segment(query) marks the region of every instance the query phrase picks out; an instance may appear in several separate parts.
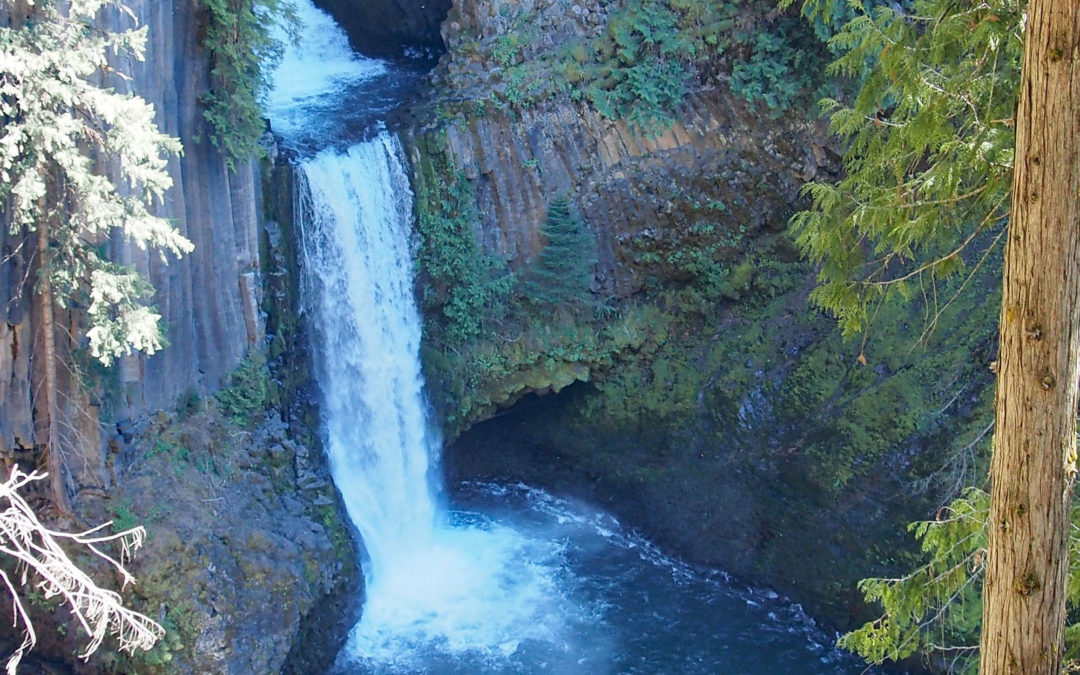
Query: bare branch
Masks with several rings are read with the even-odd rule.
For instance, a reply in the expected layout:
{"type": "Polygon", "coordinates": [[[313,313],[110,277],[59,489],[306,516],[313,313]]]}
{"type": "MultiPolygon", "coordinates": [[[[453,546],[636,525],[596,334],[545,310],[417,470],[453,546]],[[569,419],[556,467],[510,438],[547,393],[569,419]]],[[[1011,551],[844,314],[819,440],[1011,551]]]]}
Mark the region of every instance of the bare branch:
{"type": "MultiPolygon", "coordinates": [[[[91,640],[80,657],[86,659],[98,649],[107,634],[116,635],[120,651],[148,650],[164,636],[164,629],[156,622],[123,606],[121,596],[116,592],[97,586],[89,576],[74,564],[60,545],[60,541],[67,540],[83,546],[113,567],[122,576],[125,586],[135,579],[122,565],[143,542],[146,530],[140,527],[113,534],[101,533],[111,522],[80,533],[65,533],[46,528],[17,490],[30,482],[44,479],[47,475],[35,471],[29,475],[14,466],[7,481],[0,485],[0,500],[8,505],[0,514],[0,553],[16,559],[21,586],[27,585],[30,570],[40,579],[33,584],[48,598],[61,595],[91,640]],[[119,561],[101,551],[99,544],[116,542],[122,547],[119,561]]],[[[7,661],[7,674],[13,675],[22,656],[36,644],[36,635],[12,580],[0,569],[14,604],[14,627],[23,626],[23,643],[7,661]]]]}

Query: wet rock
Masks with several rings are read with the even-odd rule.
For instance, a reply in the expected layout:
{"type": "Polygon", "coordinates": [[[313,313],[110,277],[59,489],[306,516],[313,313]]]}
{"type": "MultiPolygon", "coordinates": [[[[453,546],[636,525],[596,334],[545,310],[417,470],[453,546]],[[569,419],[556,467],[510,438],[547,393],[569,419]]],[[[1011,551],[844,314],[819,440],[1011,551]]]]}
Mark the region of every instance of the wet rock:
{"type": "Polygon", "coordinates": [[[316,0],[315,4],[332,14],[348,34],[354,48],[367,55],[383,57],[400,57],[408,55],[425,55],[429,58],[436,57],[444,50],[439,28],[450,7],[450,0],[367,0],[363,3],[350,0],[316,0]]]}

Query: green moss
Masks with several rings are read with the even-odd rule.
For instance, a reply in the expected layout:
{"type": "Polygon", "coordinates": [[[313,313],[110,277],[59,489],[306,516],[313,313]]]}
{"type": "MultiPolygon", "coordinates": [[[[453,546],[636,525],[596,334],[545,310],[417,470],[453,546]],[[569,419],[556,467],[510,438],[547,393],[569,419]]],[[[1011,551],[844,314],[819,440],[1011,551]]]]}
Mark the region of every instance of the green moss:
{"type": "Polygon", "coordinates": [[[339,510],[332,505],[328,504],[316,507],[317,512],[309,515],[313,519],[322,524],[330,539],[337,559],[348,565],[353,565],[356,557],[353,542],[348,529],[348,525],[341,519],[339,510]]]}
{"type": "Polygon", "coordinates": [[[140,522],[133,512],[130,500],[123,500],[117,503],[111,503],[109,509],[112,514],[113,530],[117,532],[129,530],[139,525],[140,522]]]}
{"type": "Polygon", "coordinates": [[[799,294],[768,297],[755,291],[733,305],[735,318],[717,327],[711,317],[681,310],[677,292],[664,295],[666,311],[653,304],[625,305],[616,320],[588,326],[581,334],[567,326],[560,340],[540,339],[552,335],[539,329],[513,351],[486,351],[483,365],[457,361],[470,375],[459,389],[459,420],[490,412],[499,399],[490,393],[501,385],[525,383],[537,388],[555,371],[551,365],[572,354],[588,367],[587,388],[575,398],[577,422],[595,433],[639,428],[643,421],[658,433],[698,435],[702,421],[715,421],[715,443],[730,445],[732,428],[739,427],[743,442],[781,448],[821,495],[837,495],[886,459],[906,449],[933,448],[912,465],[910,481],[949,462],[950,453],[969,443],[991,414],[984,393],[991,381],[983,365],[970,360],[971,345],[989,345],[993,340],[992,300],[978,307],[957,305],[949,317],[950,332],[913,347],[907,326],[921,318],[904,304],[881,309],[876,330],[864,344],[842,341],[829,318],[804,311],[799,294]],[[537,373],[540,379],[528,380],[527,373],[537,373]]]}

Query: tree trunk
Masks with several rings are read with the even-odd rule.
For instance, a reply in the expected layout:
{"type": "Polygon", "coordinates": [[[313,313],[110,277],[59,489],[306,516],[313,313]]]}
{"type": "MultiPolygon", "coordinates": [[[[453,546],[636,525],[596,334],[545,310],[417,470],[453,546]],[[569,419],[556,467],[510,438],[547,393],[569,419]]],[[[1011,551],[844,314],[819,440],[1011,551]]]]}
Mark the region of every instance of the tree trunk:
{"type": "Polygon", "coordinates": [[[48,274],[48,226],[39,222],[37,232],[37,242],[38,277],[33,296],[35,337],[33,356],[33,403],[35,423],[35,442],[42,451],[42,458],[49,476],[50,496],[57,511],[64,516],[70,514],[70,505],[65,487],[63,453],[59,432],[60,414],[58,399],[56,336],[53,294],[48,274]]]}
{"type": "Polygon", "coordinates": [[[991,467],[991,498],[987,572],[984,591],[980,665],[981,675],[1059,673],[1062,663],[1070,503],[1076,464],[1076,424],[1080,346],[1080,56],[1080,3],[1075,0],[1030,0],[1016,129],[1016,149],[1011,212],[1005,263],[994,446],[991,467]]]}

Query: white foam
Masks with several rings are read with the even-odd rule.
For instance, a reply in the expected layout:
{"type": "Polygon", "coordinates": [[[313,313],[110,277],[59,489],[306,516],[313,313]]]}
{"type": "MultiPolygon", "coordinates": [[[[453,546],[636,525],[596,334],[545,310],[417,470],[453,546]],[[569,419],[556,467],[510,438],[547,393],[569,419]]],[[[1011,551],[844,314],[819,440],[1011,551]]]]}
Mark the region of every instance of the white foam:
{"type": "Polygon", "coordinates": [[[522,641],[533,640],[555,643],[563,641],[562,631],[571,607],[563,601],[560,589],[564,550],[560,544],[530,539],[502,526],[491,529],[447,529],[438,531],[432,546],[390,573],[371,580],[363,618],[353,631],[348,648],[350,654],[372,662],[401,664],[414,658],[418,661],[430,652],[469,653],[505,658],[513,655],[522,641]]]}

